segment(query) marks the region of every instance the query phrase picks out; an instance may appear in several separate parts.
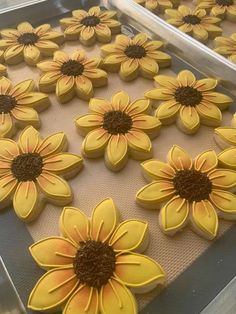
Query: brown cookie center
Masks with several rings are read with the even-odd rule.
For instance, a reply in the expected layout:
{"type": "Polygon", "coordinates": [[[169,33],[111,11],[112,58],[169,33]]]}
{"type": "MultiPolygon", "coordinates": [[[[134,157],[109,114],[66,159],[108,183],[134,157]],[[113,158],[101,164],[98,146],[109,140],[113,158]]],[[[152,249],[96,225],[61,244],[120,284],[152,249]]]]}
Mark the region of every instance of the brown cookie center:
{"type": "Polygon", "coordinates": [[[82,24],[88,27],[88,26],[93,27],[94,27],[100,23],[100,18],[99,18],[96,16],[87,16],[83,18],[80,22],[82,24]]]}
{"type": "Polygon", "coordinates": [[[132,125],[132,121],[131,117],[127,114],[119,110],[115,111],[111,111],[107,112],[104,114],[103,123],[103,128],[107,130],[110,134],[124,134],[128,132],[131,129],[132,125]]]}
{"type": "Polygon", "coordinates": [[[42,173],[43,164],[43,160],[41,156],[37,153],[25,153],[20,155],[19,155],[12,161],[11,168],[13,176],[19,181],[35,181],[38,176],[42,173]]]}
{"type": "Polygon", "coordinates": [[[192,14],[184,16],[182,20],[186,23],[188,24],[197,25],[195,24],[200,24],[201,20],[198,16],[194,15],[190,15],[192,14]]]}
{"type": "Polygon", "coordinates": [[[206,174],[196,170],[181,170],[176,173],[174,178],[173,181],[174,187],[176,191],[176,194],[185,199],[191,202],[195,201],[198,202],[202,200],[208,199],[210,194],[212,190],[212,184],[206,174]]]}
{"type": "Polygon", "coordinates": [[[175,97],[176,101],[185,106],[190,106],[194,107],[200,103],[202,99],[202,94],[196,89],[192,87],[188,86],[184,87],[180,87],[176,89],[175,93],[175,97]]]}
{"type": "Polygon", "coordinates": [[[17,103],[14,97],[12,97],[8,95],[0,95],[0,113],[7,113],[11,112],[11,111],[17,104],[17,103]]]}
{"type": "Polygon", "coordinates": [[[73,264],[75,273],[80,282],[94,288],[99,289],[108,282],[108,281],[112,276],[115,269],[115,265],[116,259],[115,254],[111,246],[101,242],[92,240],[88,240],[88,241],[80,243],[80,247],[78,250],[73,264]]]}
{"type": "Polygon", "coordinates": [[[77,76],[82,75],[82,74],[84,70],[84,66],[78,61],[74,60],[70,60],[62,64],[61,68],[61,72],[65,75],[70,76],[77,76]]]}
{"type": "Polygon", "coordinates": [[[234,4],[234,1],[232,0],[216,0],[216,3],[221,6],[230,6],[234,4]]]}
{"type": "Polygon", "coordinates": [[[37,34],[33,33],[25,33],[23,34],[18,37],[18,41],[20,44],[27,45],[33,45],[38,42],[39,36],[37,34]]]}
{"type": "Polygon", "coordinates": [[[124,52],[125,52],[126,55],[130,58],[135,58],[140,59],[146,56],[146,51],[144,47],[137,45],[131,45],[127,47],[124,52]]]}

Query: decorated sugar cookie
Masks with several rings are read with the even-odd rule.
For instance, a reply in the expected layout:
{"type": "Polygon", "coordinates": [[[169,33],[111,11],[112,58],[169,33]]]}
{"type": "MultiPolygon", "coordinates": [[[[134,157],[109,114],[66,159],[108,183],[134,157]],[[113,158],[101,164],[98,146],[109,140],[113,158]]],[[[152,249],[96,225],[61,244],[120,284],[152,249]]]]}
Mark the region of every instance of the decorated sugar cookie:
{"type": "Polygon", "coordinates": [[[236,64],[236,32],[229,37],[216,37],[214,42],[216,47],[214,50],[215,51],[220,54],[226,57],[232,62],[236,64]]]}
{"type": "Polygon", "coordinates": [[[101,62],[101,58],[87,58],[83,50],[78,50],[73,52],[70,57],[67,53],[60,51],[56,51],[52,60],[43,61],[37,64],[37,66],[43,73],[40,78],[39,85],[40,90],[46,92],[52,92],[56,91],[56,96],[61,103],[65,103],[71,100],[75,95],[80,98],[86,100],[90,99],[94,95],[93,87],[100,87],[107,84],[107,73],[99,68],[101,62]]]}
{"type": "Polygon", "coordinates": [[[130,81],[135,79],[139,75],[140,75],[146,78],[151,79],[159,72],[159,67],[168,67],[171,63],[171,57],[167,54],[158,50],[163,46],[163,42],[159,41],[150,41],[147,36],[147,35],[143,33],[139,33],[131,39],[127,36],[123,35],[117,35],[114,43],[105,45],[101,47],[102,54],[104,55],[103,66],[107,71],[114,72],[119,72],[121,78],[126,81],[130,81]]]}
{"type": "Polygon", "coordinates": [[[142,188],[137,193],[136,198],[139,204],[146,208],[156,208],[161,207],[159,218],[159,225],[166,235],[173,235],[177,232],[182,230],[186,225],[190,223],[195,232],[207,239],[211,240],[217,236],[218,226],[218,216],[228,220],[236,220],[236,196],[229,191],[235,190],[236,182],[236,172],[229,169],[217,169],[218,162],[216,154],[213,150],[206,151],[197,156],[194,161],[191,158],[183,149],[174,145],[167,155],[167,163],[153,159],[142,163],[143,172],[145,177],[152,182],[142,188]]]}
{"type": "Polygon", "coordinates": [[[197,0],[198,4],[197,8],[201,9],[205,9],[206,11],[210,12],[212,16],[217,16],[223,19],[226,18],[232,21],[236,21],[236,1],[234,0],[197,0]]]}
{"type": "Polygon", "coordinates": [[[28,80],[21,82],[14,86],[11,81],[4,77],[0,77],[0,137],[11,137],[15,132],[17,127],[22,128],[28,125],[31,125],[35,127],[40,127],[40,122],[38,114],[36,110],[40,111],[46,109],[50,103],[49,99],[47,95],[36,91],[36,88],[33,80],[28,80]]]}
{"type": "Polygon", "coordinates": [[[143,0],[133,0],[137,3],[143,6],[147,9],[155,13],[157,13],[160,11],[162,11],[168,8],[172,8],[174,6],[178,5],[179,1],[179,0],[143,0]]]}
{"type": "Polygon", "coordinates": [[[136,292],[146,292],[165,282],[165,274],[161,266],[150,258],[141,254],[148,245],[148,227],[146,222],[136,219],[132,219],[119,223],[119,214],[111,198],[107,198],[97,205],[93,211],[92,216],[89,220],[82,211],[73,207],[65,207],[61,215],[60,224],[61,237],[56,236],[43,239],[35,243],[30,247],[30,251],[37,264],[44,269],[48,270],[36,284],[31,293],[28,302],[28,307],[33,310],[50,312],[63,311],[63,314],[106,314],[110,313],[117,314],[125,313],[130,314],[137,314],[137,308],[135,299],[129,288],[136,292]]]}
{"type": "Polygon", "coordinates": [[[204,9],[198,9],[192,10],[186,6],[182,5],[178,7],[178,10],[171,9],[167,9],[165,12],[168,18],[167,22],[177,27],[182,31],[192,36],[196,39],[202,42],[206,42],[209,38],[213,38],[222,34],[222,29],[218,25],[221,21],[221,19],[216,17],[208,16],[204,9]]]}
{"type": "Polygon", "coordinates": [[[80,133],[85,136],[82,146],[82,150],[84,155],[89,158],[97,158],[105,155],[105,162],[107,167],[114,171],[120,171],[126,164],[129,156],[138,160],[144,160],[152,156],[152,146],[150,138],[154,138],[158,135],[161,124],[157,118],[149,115],[150,105],[150,101],[143,99],[138,99],[132,103],[127,93],[122,91],[114,94],[111,101],[103,99],[95,98],[91,99],[89,105],[90,113],[80,117],[76,120],[76,125],[80,133]]]}
{"type": "Polygon", "coordinates": [[[23,22],[17,26],[17,29],[4,29],[0,31],[2,39],[0,41],[0,50],[4,50],[4,56],[6,63],[11,64],[17,64],[23,61],[32,66],[39,62],[43,56],[49,56],[53,55],[53,52],[59,49],[59,45],[61,45],[64,41],[64,35],[59,32],[53,31],[49,24],[44,24],[35,28],[33,28],[31,24],[27,22],[23,22]]]}
{"type": "Polygon", "coordinates": [[[0,49],[0,76],[6,76],[7,74],[7,68],[3,65],[4,61],[4,51],[1,51],[0,49]]]}
{"type": "Polygon", "coordinates": [[[198,80],[195,77],[193,73],[187,70],[183,70],[175,77],[163,75],[159,75],[154,78],[155,80],[160,86],[145,93],[145,97],[150,99],[154,102],[159,101],[160,103],[155,113],[157,118],[164,124],[170,124],[177,120],[177,125],[184,133],[189,134],[196,133],[200,126],[202,124],[209,126],[218,126],[221,124],[222,118],[221,110],[227,109],[233,100],[228,96],[218,92],[215,92],[214,89],[217,85],[217,80],[209,78],[198,80]]]}
{"type": "Polygon", "coordinates": [[[110,42],[112,34],[120,33],[121,27],[121,23],[117,19],[117,15],[116,11],[102,10],[98,7],[92,7],[87,12],[83,10],[76,10],[72,11],[72,17],[60,19],[61,26],[64,31],[66,39],[69,40],[78,40],[85,45],[90,45],[95,44],[96,40],[100,42],[110,42]]]}
{"type": "Polygon", "coordinates": [[[63,206],[71,202],[72,198],[72,192],[66,181],[59,176],[70,177],[76,174],[80,169],[82,165],[82,160],[79,156],[69,153],[63,153],[67,145],[66,135],[62,132],[54,134],[44,139],[41,138],[39,133],[32,126],[28,126],[21,133],[18,143],[9,139],[0,139],[0,209],[7,207],[12,203],[17,216],[22,220],[28,222],[37,218],[46,200],[47,201],[57,205],[63,206]]]}

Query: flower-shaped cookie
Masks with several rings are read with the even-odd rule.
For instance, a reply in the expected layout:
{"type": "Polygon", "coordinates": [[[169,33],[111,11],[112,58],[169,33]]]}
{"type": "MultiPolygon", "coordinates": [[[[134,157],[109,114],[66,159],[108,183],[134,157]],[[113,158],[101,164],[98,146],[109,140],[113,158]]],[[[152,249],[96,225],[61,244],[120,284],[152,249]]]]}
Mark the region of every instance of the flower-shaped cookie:
{"type": "Polygon", "coordinates": [[[121,91],[114,94],[110,103],[108,100],[96,98],[91,99],[89,104],[90,114],[79,117],[76,121],[76,125],[82,135],[86,136],[82,146],[82,150],[85,156],[91,158],[95,158],[103,156],[105,151],[105,162],[108,168],[114,171],[119,171],[124,167],[128,159],[128,155],[137,160],[144,160],[152,156],[152,144],[149,137],[153,138],[157,136],[161,125],[160,121],[155,117],[149,115],[150,107],[150,101],[143,99],[139,99],[131,103],[127,93],[121,91]]]}
{"type": "Polygon", "coordinates": [[[198,9],[192,10],[186,6],[182,5],[178,7],[178,10],[171,9],[167,9],[165,12],[168,17],[167,22],[177,27],[182,31],[191,35],[196,39],[202,42],[206,42],[208,39],[208,37],[213,38],[222,34],[222,29],[216,25],[220,23],[221,19],[216,17],[211,17],[206,15],[206,11],[203,9],[198,9]]]}
{"type": "Polygon", "coordinates": [[[17,26],[17,29],[4,29],[0,31],[0,33],[3,39],[0,40],[0,50],[4,50],[4,56],[6,63],[11,64],[17,64],[24,61],[29,65],[34,65],[41,60],[43,56],[51,56],[54,51],[58,50],[60,45],[64,42],[64,36],[62,33],[58,32],[52,30],[50,24],[44,24],[35,28],[33,28],[31,24],[27,22],[23,22],[17,26]]]}
{"type": "Polygon", "coordinates": [[[229,37],[230,38],[224,37],[216,37],[214,42],[216,47],[214,50],[215,51],[220,54],[226,57],[232,62],[236,64],[236,32],[229,37]]]}
{"type": "Polygon", "coordinates": [[[101,47],[102,54],[104,55],[103,65],[105,69],[111,72],[119,72],[122,79],[126,81],[130,81],[134,79],[139,75],[151,79],[158,73],[160,67],[166,67],[170,65],[171,61],[171,57],[164,52],[157,50],[163,46],[163,42],[159,41],[149,41],[147,35],[143,33],[139,33],[131,39],[127,36],[123,35],[117,35],[114,44],[108,44],[101,47]]]}
{"type": "Polygon", "coordinates": [[[160,11],[162,11],[166,9],[171,8],[172,8],[174,4],[174,6],[178,5],[179,1],[177,0],[133,0],[137,3],[143,6],[147,9],[151,11],[156,13],[160,11]]]}
{"type": "Polygon", "coordinates": [[[6,67],[1,63],[4,63],[4,51],[1,51],[0,49],[0,76],[5,76],[7,75],[7,71],[6,67]]]}
{"type": "Polygon", "coordinates": [[[31,293],[28,302],[28,308],[38,311],[54,312],[63,310],[63,314],[104,314],[117,313],[137,314],[137,307],[134,297],[128,288],[132,288],[137,292],[148,291],[165,282],[165,273],[159,264],[150,258],[139,253],[144,251],[148,243],[148,234],[147,223],[136,219],[125,221],[119,224],[118,217],[118,212],[111,198],[107,198],[97,205],[93,211],[91,219],[87,218],[83,212],[73,207],[65,207],[61,215],[60,224],[61,237],[50,237],[34,243],[30,248],[30,252],[39,266],[48,271],[37,283],[31,293]]]}
{"type": "Polygon", "coordinates": [[[37,64],[37,67],[44,72],[41,76],[39,82],[39,87],[41,91],[48,92],[56,91],[56,95],[61,103],[65,103],[71,100],[76,95],[80,98],[86,100],[90,99],[94,95],[93,87],[100,87],[106,85],[108,80],[106,72],[98,68],[101,63],[101,58],[87,58],[83,50],[79,50],[72,53],[71,56],[62,51],[56,51],[52,60],[43,61],[37,64]]]}
{"type": "Polygon", "coordinates": [[[80,169],[82,165],[82,160],[79,156],[72,154],[63,152],[67,144],[66,136],[63,132],[54,134],[48,137],[43,140],[35,129],[31,125],[23,130],[17,143],[9,139],[0,139],[0,209],[7,207],[13,202],[13,206],[16,213],[19,218],[28,222],[36,219],[46,200],[54,204],[63,206],[71,202],[72,198],[72,193],[70,188],[66,181],[57,175],[62,175],[68,177],[76,174],[80,169]]]}
{"type": "Polygon", "coordinates": [[[98,7],[91,7],[88,12],[81,10],[76,10],[72,11],[72,17],[60,19],[60,24],[64,30],[65,36],[67,40],[78,40],[85,45],[92,45],[96,40],[100,42],[110,42],[112,34],[120,33],[121,27],[121,23],[116,20],[117,13],[114,11],[102,10],[98,7]]]}
{"type": "Polygon", "coordinates": [[[43,110],[47,108],[50,103],[48,96],[46,94],[35,91],[35,85],[33,80],[28,80],[21,82],[14,86],[10,80],[4,77],[0,78],[0,137],[11,137],[16,132],[16,127],[23,128],[28,125],[31,125],[35,127],[40,127],[40,122],[37,111],[35,109],[39,110],[43,110]]]}
{"type": "Polygon", "coordinates": [[[206,151],[197,156],[194,162],[191,158],[183,149],[174,145],[167,155],[168,164],[158,160],[148,160],[142,164],[144,174],[146,178],[153,181],[139,190],[136,196],[138,203],[147,208],[156,208],[162,205],[159,217],[159,223],[162,230],[168,235],[172,235],[181,230],[189,223],[198,234],[208,239],[212,239],[216,237],[218,228],[218,216],[230,220],[236,220],[236,196],[227,190],[235,188],[236,184],[236,172],[228,169],[217,169],[218,162],[216,154],[213,150],[206,151]],[[162,207],[163,202],[167,204],[162,207]]]}
{"type": "Polygon", "coordinates": [[[154,78],[155,80],[160,86],[145,93],[145,97],[152,99],[154,101],[159,101],[161,102],[156,111],[157,118],[164,124],[168,124],[172,123],[177,119],[177,125],[181,130],[187,134],[194,134],[199,128],[201,123],[210,126],[220,126],[222,119],[222,115],[220,110],[226,109],[233,101],[229,96],[213,91],[217,84],[217,80],[209,78],[198,80],[197,81],[193,73],[187,70],[184,70],[180,72],[176,78],[171,76],[159,75],[154,78]]]}
{"type": "Polygon", "coordinates": [[[210,12],[212,16],[217,16],[223,19],[224,18],[226,18],[232,21],[236,21],[236,1],[234,0],[197,0],[198,4],[197,8],[201,9],[205,9],[205,10],[210,12]]]}

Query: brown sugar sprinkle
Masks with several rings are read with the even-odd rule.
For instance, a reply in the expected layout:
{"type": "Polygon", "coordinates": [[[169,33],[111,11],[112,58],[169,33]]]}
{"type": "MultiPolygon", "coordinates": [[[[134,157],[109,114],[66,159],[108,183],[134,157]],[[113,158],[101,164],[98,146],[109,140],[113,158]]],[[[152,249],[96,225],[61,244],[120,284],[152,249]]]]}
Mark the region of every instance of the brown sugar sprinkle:
{"type": "Polygon", "coordinates": [[[107,130],[109,133],[114,135],[119,134],[124,134],[128,132],[131,129],[132,125],[132,118],[127,114],[119,110],[115,111],[110,111],[105,113],[104,115],[103,124],[103,128],[107,130]]]}
{"type": "Polygon", "coordinates": [[[180,103],[181,105],[194,107],[200,103],[202,99],[202,94],[196,89],[192,87],[188,86],[184,87],[179,87],[175,92],[175,97],[176,101],[180,103]]]}
{"type": "Polygon", "coordinates": [[[17,40],[18,40],[19,44],[28,45],[33,45],[38,41],[39,37],[36,33],[25,33],[21,35],[20,35],[17,40]]]}
{"type": "Polygon", "coordinates": [[[80,22],[82,24],[88,27],[91,26],[89,27],[94,27],[100,23],[100,19],[96,16],[87,16],[83,18],[80,22]]]}
{"type": "Polygon", "coordinates": [[[125,52],[126,55],[130,58],[136,58],[140,59],[146,56],[146,51],[144,47],[137,45],[131,45],[127,47],[124,52],[125,52]]]}
{"type": "Polygon", "coordinates": [[[12,97],[8,95],[0,95],[0,114],[3,113],[7,113],[11,112],[11,111],[17,104],[17,103],[14,97],[12,97]]]}
{"type": "Polygon", "coordinates": [[[69,76],[78,76],[82,74],[84,70],[84,66],[78,61],[74,60],[70,60],[62,64],[61,69],[62,74],[69,76]]]}

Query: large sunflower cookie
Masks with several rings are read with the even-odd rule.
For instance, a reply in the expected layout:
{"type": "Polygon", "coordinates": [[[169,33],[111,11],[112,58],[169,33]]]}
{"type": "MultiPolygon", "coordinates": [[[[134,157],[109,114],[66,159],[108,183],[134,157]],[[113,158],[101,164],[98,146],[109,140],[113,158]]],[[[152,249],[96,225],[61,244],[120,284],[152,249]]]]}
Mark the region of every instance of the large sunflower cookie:
{"type": "Polygon", "coordinates": [[[28,302],[28,308],[38,311],[55,312],[63,310],[63,314],[123,314],[137,314],[137,308],[135,299],[129,288],[136,292],[146,292],[155,288],[158,284],[162,285],[165,280],[165,273],[159,264],[150,258],[141,254],[145,249],[148,243],[148,227],[146,222],[134,219],[119,223],[118,212],[112,200],[107,198],[97,205],[93,211],[91,219],[87,218],[83,212],[73,207],[65,207],[61,215],[60,224],[61,237],[56,236],[43,239],[33,244],[30,248],[30,252],[39,266],[48,271],[37,283],[31,293],[28,302]]]}
{"type": "Polygon", "coordinates": [[[107,85],[108,78],[107,77],[107,73],[99,68],[101,64],[101,58],[87,58],[83,50],[78,50],[73,52],[70,57],[67,53],[60,51],[56,51],[52,60],[43,61],[37,64],[37,67],[44,73],[40,76],[39,85],[40,90],[46,92],[52,92],[56,91],[56,95],[61,103],[65,103],[71,100],[75,95],[80,98],[86,100],[90,99],[94,93],[93,88],[107,85]]]}
{"type": "Polygon", "coordinates": [[[143,33],[139,33],[131,39],[127,36],[123,35],[117,35],[114,43],[105,45],[100,48],[104,57],[103,63],[103,67],[108,71],[113,72],[119,72],[121,78],[126,81],[130,81],[135,79],[139,75],[140,75],[146,78],[151,79],[159,72],[159,67],[168,67],[171,63],[171,57],[167,54],[158,50],[163,46],[163,42],[159,41],[150,41],[147,36],[147,35],[143,33]]]}
{"type": "Polygon", "coordinates": [[[185,70],[179,73],[176,78],[171,76],[159,75],[154,78],[159,85],[159,87],[146,92],[145,96],[153,101],[154,105],[158,100],[160,103],[156,111],[156,117],[164,124],[172,124],[177,118],[177,126],[184,132],[188,134],[196,133],[202,123],[203,124],[209,126],[218,126],[221,124],[222,118],[221,110],[227,109],[233,100],[228,96],[218,92],[215,92],[214,89],[217,85],[217,80],[209,78],[197,80],[192,72],[185,70]]]}
{"type": "Polygon", "coordinates": [[[13,203],[13,207],[18,217],[27,222],[36,219],[46,200],[54,204],[63,206],[71,202],[73,196],[70,188],[66,181],[59,176],[60,175],[67,177],[74,175],[79,171],[82,165],[82,160],[79,156],[69,153],[63,153],[67,145],[67,139],[63,132],[54,134],[42,140],[39,134],[31,125],[22,131],[18,143],[9,139],[0,139],[0,209],[4,208],[13,203]]]}
{"type": "Polygon", "coordinates": [[[230,37],[226,37],[220,36],[221,37],[216,37],[214,41],[215,43],[216,48],[213,50],[220,54],[226,57],[232,62],[236,64],[236,33],[233,33],[230,37]]]}
{"type": "Polygon", "coordinates": [[[7,74],[7,69],[3,64],[5,60],[4,59],[4,51],[1,51],[0,49],[0,76],[6,76],[7,74]]]}
{"type": "Polygon", "coordinates": [[[229,20],[234,21],[236,21],[236,0],[197,0],[198,4],[197,8],[201,9],[205,9],[206,11],[210,12],[212,16],[217,16],[223,19],[226,18],[229,20]]]}
{"type": "Polygon", "coordinates": [[[105,155],[105,162],[108,168],[114,171],[119,171],[124,167],[128,160],[129,155],[133,158],[139,160],[144,160],[152,156],[152,144],[150,138],[154,138],[158,135],[161,124],[157,118],[148,114],[150,110],[150,101],[143,99],[139,99],[131,103],[127,93],[123,92],[116,92],[110,101],[103,99],[95,98],[91,99],[89,105],[90,113],[80,117],[76,120],[76,125],[81,134],[86,136],[83,142],[82,147],[83,154],[90,158],[97,158],[105,155]]]}
{"type": "Polygon", "coordinates": [[[64,36],[62,33],[58,32],[52,30],[50,24],[44,24],[35,28],[33,28],[31,24],[27,22],[23,22],[17,26],[17,29],[4,29],[0,31],[1,37],[4,38],[0,40],[0,50],[4,50],[4,56],[6,63],[11,64],[17,64],[24,61],[29,65],[34,65],[41,60],[43,56],[49,56],[53,55],[53,52],[59,49],[59,45],[61,45],[64,41],[64,36]]]}
{"type": "Polygon", "coordinates": [[[11,137],[15,132],[17,127],[23,128],[28,125],[31,125],[35,127],[40,127],[40,122],[37,111],[40,111],[46,109],[50,103],[49,99],[47,95],[36,91],[36,88],[33,80],[28,80],[21,82],[14,86],[11,81],[4,77],[0,78],[0,137],[11,137]]]}
{"type": "Polygon", "coordinates": [[[194,161],[191,158],[183,149],[174,145],[167,155],[168,163],[157,160],[148,160],[142,164],[144,176],[152,182],[142,188],[138,191],[136,196],[138,203],[147,208],[155,208],[161,207],[159,218],[159,223],[162,230],[168,235],[172,235],[181,230],[189,223],[198,234],[210,240],[216,237],[218,229],[218,216],[228,220],[236,220],[236,196],[227,190],[235,190],[236,182],[236,172],[228,169],[217,169],[218,161],[215,152],[211,150],[202,153],[196,157],[194,161]]]}
{"type": "Polygon", "coordinates": [[[116,11],[102,10],[98,7],[91,7],[88,12],[81,10],[76,10],[72,11],[72,17],[60,19],[60,23],[63,29],[67,40],[78,40],[85,45],[92,45],[96,40],[100,42],[110,42],[111,40],[112,34],[116,34],[120,32],[121,28],[121,23],[115,19],[118,17],[116,11]]]}

